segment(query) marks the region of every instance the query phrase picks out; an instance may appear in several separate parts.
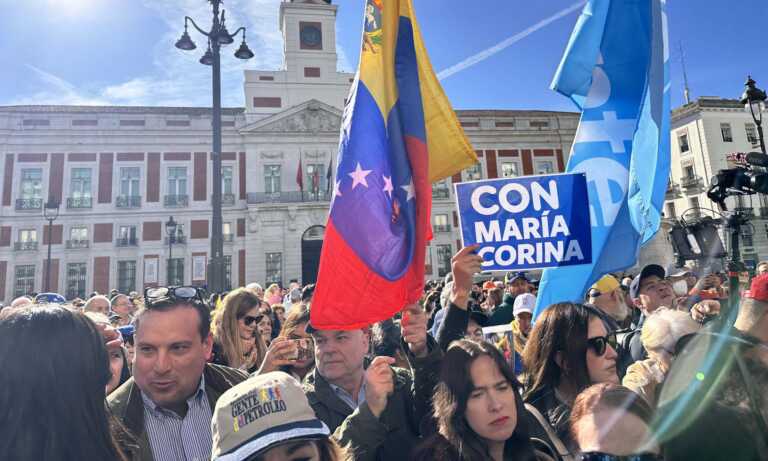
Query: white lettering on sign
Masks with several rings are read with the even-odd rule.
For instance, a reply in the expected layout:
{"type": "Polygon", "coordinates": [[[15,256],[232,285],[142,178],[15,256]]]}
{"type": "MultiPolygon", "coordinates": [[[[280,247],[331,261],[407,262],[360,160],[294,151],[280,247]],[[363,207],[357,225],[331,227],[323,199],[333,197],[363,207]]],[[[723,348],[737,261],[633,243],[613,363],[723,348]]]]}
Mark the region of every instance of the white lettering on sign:
{"type": "Polygon", "coordinates": [[[507,266],[512,265],[533,265],[550,264],[554,262],[567,262],[573,260],[580,261],[584,259],[583,252],[577,240],[569,240],[566,245],[565,241],[525,243],[517,245],[502,245],[497,248],[489,247],[483,247],[477,252],[484,259],[480,266],[487,267],[495,265],[507,266]]]}
{"type": "Polygon", "coordinates": [[[497,190],[494,186],[488,185],[480,186],[474,189],[470,197],[470,202],[474,210],[480,214],[486,216],[492,215],[499,212],[499,205],[505,210],[511,213],[519,213],[527,209],[532,202],[534,211],[541,211],[545,202],[551,209],[559,209],[560,205],[556,180],[549,180],[546,188],[538,182],[532,182],[529,189],[521,183],[510,183],[506,184],[497,190]],[[497,194],[498,205],[494,203],[493,205],[485,206],[481,203],[481,196],[487,194],[493,195],[497,194]],[[519,196],[519,200],[514,203],[510,200],[510,195],[513,191],[519,196]]]}

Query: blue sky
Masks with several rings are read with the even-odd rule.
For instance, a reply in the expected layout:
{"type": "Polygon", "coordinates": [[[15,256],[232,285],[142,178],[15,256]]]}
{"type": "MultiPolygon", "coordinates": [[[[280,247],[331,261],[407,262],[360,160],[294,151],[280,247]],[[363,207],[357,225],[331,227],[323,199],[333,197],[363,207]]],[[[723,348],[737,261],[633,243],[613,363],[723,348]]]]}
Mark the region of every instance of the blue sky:
{"type": "MultiPolygon", "coordinates": [[[[82,104],[210,106],[210,70],[197,63],[201,50],[184,53],[172,47],[183,28],[183,15],[188,14],[208,25],[210,10],[207,0],[28,0],[6,5],[0,18],[0,53],[4,62],[0,78],[0,104],[82,104]]],[[[477,63],[442,79],[447,94],[456,109],[526,109],[573,110],[569,100],[547,89],[578,14],[575,0],[474,0],[413,0],[433,67],[439,72],[519,35],[518,41],[477,63]],[[539,28],[533,26],[549,19],[549,23],[539,28]]],[[[672,54],[672,84],[673,106],[682,104],[682,79],[678,43],[682,40],[692,95],[739,96],[746,76],[750,72],[762,88],[768,88],[768,44],[761,32],[768,21],[768,3],[764,0],[667,0],[672,54]]],[[[227,48],[223,62],[224,105],[243,106],[242,69],[279,69],[282,64],[282,39],[278,27],[279,0],[225,0],[230,31],[243,24],[249,28],[248,40],[257,57],[244,63],[230,56],[236,47],[227,48]]],[[[340,69],[353,71],[357,63],[364,0],[333,0],[339,7],[337,34],[340,69]]],[[[194,38],[202,46],[200,36],[194,38]]]]}

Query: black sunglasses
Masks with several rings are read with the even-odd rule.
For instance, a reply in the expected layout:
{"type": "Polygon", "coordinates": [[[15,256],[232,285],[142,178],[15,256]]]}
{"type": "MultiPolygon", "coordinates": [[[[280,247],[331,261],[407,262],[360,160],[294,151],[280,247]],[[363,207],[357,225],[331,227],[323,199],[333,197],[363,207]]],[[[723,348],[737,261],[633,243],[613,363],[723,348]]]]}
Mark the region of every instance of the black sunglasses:
{"type": "Polygon", "coordinates": [[[203,298],[204,294],[201,289],[191,286],[173,286],[169,287],[149,287],[144,290],[145,303],[148,308],[160,304],[180,301],[205,303],[203,298]]]}
{"type": "Polygon", "coordinates": [[[596,355],[601,356],[605,354],[608,345],[610,345],[616,352],[617,348],[617,341],[615,333],[611,333],[605,336],[591,338],[587,339],[587,343],[594,351],[596,355]]]}
{"type": "Polygon", "coordinates": [[[662,456],[650,453],[646,453],[629,455],[614,455],[598,452],[590,452],[581,454],[579,459],[582,461],[664,461],[662,456]]]}
{"type": "Polygon", "coordinates": [[[260,317],[255,317],[253,316],[247,315],[243,317],[243,320],[245,324],[245,325],[250,327],[252,324],[259,321],[260,317]]]}

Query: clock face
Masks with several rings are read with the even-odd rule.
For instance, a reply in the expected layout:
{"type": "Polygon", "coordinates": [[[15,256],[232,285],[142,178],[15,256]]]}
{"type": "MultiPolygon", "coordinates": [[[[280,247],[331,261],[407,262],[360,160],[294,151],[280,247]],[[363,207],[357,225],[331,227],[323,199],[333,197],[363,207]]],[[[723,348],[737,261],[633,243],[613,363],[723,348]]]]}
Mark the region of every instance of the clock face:
{"type": "Polygon", "coordinates": [[[300,37],[302,48],[317,49],[321,49],[322,40],[322,36],[321,31],[319,27],[313,24],[307,24],[301,26],[300,37]]]}

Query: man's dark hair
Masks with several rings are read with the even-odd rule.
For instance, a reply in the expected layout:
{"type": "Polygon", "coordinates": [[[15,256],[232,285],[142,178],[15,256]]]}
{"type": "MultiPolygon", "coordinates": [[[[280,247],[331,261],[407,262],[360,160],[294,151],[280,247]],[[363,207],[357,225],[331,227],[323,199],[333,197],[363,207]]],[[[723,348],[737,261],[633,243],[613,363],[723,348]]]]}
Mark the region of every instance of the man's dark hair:
{"type": "Polygon", "coordinates": [[[301,298],[302,302],[306,302],[310,300],[311,300],[315,290],[315,284],[309,284],[302,289],[302,294],[301,298]]]}
{"type": "Polygon", "coordinates": [[[138,310],[133,321],[136,333],[138,332],[143,314],[154,311],[167,312],[177,308],[186,307],[191,307],[195,309],[198,315],[200,322],[198,329],[200,334],[201,340],[205,340],[208,336],[210,332],[210,325],[211,321],[210,314],[210,310],[206,304],[198,300],[170,300],[148,303],[143,307],[138,310]]]}
{"type": "Polygon", "coordinates": [[[371,338],[373,353],[376,356],[387,356],[396,358],[397,352],[400,348],[401,336],[401,331],[398,325],[392,319],[388,319],[372,325],[371,338]]]}

